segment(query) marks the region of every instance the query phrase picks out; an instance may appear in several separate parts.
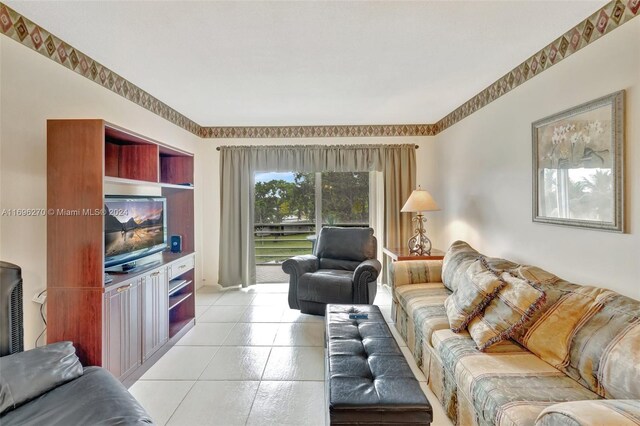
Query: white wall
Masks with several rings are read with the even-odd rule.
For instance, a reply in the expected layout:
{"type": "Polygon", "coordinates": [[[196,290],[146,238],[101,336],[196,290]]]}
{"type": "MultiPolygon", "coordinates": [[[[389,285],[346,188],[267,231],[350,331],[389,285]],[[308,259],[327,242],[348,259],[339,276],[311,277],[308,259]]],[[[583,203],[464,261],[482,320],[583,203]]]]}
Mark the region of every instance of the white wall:
{"type": "Polygon", "coordinates": [[[502,257],[537,265],[575,282],[606,287],[635,298],[640,298],[640,260],[640,236],[638,222],[640,215],[640,68],[640,19],[636,19],[613,32],[438,135],[436,144],[439,184],[435,193],[443,208],[437,220],[441,230],[436,239],[438,246],[444,247],[457,239],[464,239],[488,255],[502,257]],[[532,223],[531,123],[538,119],[622,89],[627,90],[626,117],[627,123],[626,168],[628,234],[619,234],[532,223]]]}
{"type": "Polygon", "coordinates": [[[203,233],[203,253],[204,279],[206,285],[215,285],[218,281],[218,264],[220,217],[220,192],[219,165],[220,157],[216,147],[222,145],[305,145],[376,144],[415,144],[421,146],[416,152],[417,171],[416,176],[417,183],[426,188],[432,187],[437,180],[435,173],[434,141],[436,137],[369,137],[367,138],[302,138],[280,139],[214,139],[202,141],[201,154],[209,166],[204,172],[202,179],[208,184],[204,186],[207,192],[203,198],[203,209],[206,214],[202,225],[203,233]]]}
{"type": "MultiPolygon", "coordinates": [[[[206,166],[198,151],[201,142],[199,138],[100,86],[6,37],[0,36],[0,209],[27,208],[46,208],[46,120],[52,118],[101,118],[141,134],[196,153],[196,242],[198,253],[198,271],[202,266],[201,231],[203,182],[199,174],[206,166]]],[[[43,327],[37,311],[37,305],[31,301],[31,297],[46,286],[46,217],[25,217],[0,217],[0,259],[22,266],[24,283],[25,331],[25,345],[30,348],[43,327]]],[[[70,181],[71,186],[78,184],[70,181]]]]}

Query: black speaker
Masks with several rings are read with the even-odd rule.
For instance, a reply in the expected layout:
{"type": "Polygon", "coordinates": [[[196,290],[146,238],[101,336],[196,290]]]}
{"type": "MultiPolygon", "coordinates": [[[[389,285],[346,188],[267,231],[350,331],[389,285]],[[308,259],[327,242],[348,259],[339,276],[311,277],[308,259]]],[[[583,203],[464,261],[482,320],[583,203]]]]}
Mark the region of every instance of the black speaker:
{"type": "Polygon", "coordinates": [[[0,261],[0,356],[8,355],[24,351],[23,312],[23,302],[21,268],[13,264],[0,261]]]}
{"type": "Polygon", "coordinates": [[[180,235],[172,235],[170,238],[171,248],[171,252],[176,253],[181,253],[182,251],[182,236],[180,235]]]}

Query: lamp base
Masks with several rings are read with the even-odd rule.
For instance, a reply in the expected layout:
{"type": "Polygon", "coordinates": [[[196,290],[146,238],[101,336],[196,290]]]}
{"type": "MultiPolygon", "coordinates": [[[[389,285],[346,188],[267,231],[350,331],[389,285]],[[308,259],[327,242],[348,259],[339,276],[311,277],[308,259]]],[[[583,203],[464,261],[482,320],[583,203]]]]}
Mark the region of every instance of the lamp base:
{"type": "Polygon", "coordinates": [[[421,214],[419,212],[413,220],[417,225],[415,232],[417,233],[408,240],[408,246],[410,254],[422,256],[431,254],[432,244],[430,240],[426,235],[424,227],[424,223],[426,223],[426,218],[421,214]]]}

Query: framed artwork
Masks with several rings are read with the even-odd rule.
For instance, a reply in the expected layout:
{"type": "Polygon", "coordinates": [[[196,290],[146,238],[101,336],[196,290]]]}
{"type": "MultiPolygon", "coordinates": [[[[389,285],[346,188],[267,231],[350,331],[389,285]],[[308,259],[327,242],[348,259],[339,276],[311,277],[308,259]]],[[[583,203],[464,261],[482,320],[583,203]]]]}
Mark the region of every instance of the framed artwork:
{"type": "Polygon", "coordinates": [[[624,232],[624,107],[625,91],[620,91],[538,121],[532,124],[533,152],[533,221],[617,232],[624,232]]]}

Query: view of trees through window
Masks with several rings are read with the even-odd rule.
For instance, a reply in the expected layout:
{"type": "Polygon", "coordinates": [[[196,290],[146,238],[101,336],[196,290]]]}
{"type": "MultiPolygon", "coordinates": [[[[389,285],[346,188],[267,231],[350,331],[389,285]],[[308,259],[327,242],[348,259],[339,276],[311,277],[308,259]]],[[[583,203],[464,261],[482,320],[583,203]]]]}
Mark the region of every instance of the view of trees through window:
{"type": "Polygon", "coordinates": [[[296,222],[315,221],[315,173],[261,173],[256,175],[255,192],[255,211],[254,220],[256,224],[269,224],[294,221],[296,222]],[[272,178],[269,180],[258,180],[272,178]]]}
{"type": "Polygon", "coordinates": [[[257,173],[255,177],[255,208],[254,212],[256,257],[256,264],[277,264],[295,255],[311,253],[313,244],[312,240],[318,228],[322,226],[369,226],[369,172],[334,172],[312,173],[286,172],[284,173],[257,173]]]}
{"type": "Polygon", "coordinates": [[[369,173],[358,173],[328,172],[322,174],[322,216],[323,224],[344,226],[349,224],[364,225],[369,224],[369,173]]]}

